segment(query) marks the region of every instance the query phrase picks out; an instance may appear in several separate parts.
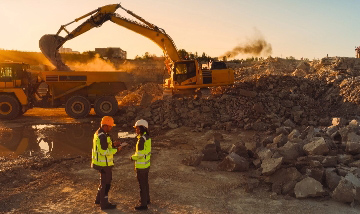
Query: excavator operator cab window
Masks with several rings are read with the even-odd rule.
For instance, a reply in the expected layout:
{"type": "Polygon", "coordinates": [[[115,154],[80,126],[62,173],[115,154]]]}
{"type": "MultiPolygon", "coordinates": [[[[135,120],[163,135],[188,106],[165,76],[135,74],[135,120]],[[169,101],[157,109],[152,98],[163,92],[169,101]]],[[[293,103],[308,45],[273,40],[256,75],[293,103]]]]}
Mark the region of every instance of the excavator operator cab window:
{"type": "Polygon", "coordinates": [[[175,63],[174,68],[174,81],[175,81],[180,84],[186,80],[196,76],[196,70],[195,61],[188,61],[186,62],[181,62],[175,63]]]}

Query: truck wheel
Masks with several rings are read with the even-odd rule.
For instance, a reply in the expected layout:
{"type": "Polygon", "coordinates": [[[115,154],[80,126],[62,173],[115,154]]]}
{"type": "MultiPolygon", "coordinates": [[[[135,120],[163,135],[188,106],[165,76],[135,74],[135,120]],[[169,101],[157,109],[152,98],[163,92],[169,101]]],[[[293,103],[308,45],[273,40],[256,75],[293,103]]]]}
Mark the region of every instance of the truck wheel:
{"type": "Polygon", "coordinates": [[[19,114],[21,110],[21,106],[19,102],[14,96],[8,95],[0,95],[0,119],[12,119],[16,118],[19,114]]]}
{"type": "Polygon", "coordinates": [[[95,102],[94,107],[95,113],[99,116],[103,117],[104,116],[112,116],[116,114],[118,110],[118,103],[114,96],[104,96],[103,97],[99,97],[95,102]]]}
{"type": "Polygon", "coordinates": [[[65,110],[68,115],[73,118],[83,118],[87,116],[90,112],[91,108],[91,105],[88,99],[82,96],[74,96],[67,100],[67,101],[65,105],[65,110]]]}

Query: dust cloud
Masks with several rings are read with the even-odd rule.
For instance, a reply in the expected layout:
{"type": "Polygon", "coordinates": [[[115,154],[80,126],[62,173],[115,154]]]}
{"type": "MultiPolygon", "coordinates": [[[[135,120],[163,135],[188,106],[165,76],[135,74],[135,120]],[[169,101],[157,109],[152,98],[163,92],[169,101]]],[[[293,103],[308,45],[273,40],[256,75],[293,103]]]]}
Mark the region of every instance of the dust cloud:
{"type": "MultiPolygon", "coordinates": [[[[129,71],[133,71],[138,69],[137,65],[131,62],[126,60],[127,61],[113,63],[108,60],[102,59],[98,54],[93,58],[89,58],[88,56],[81,54],[82,55],[72,54],[63,54],[62,56],[66,65],[70,67],[74,71],[129,71]]],[[[7,62],[5,61],[14,62],[22,62],[31,65],[32,70],[54,70],[55,66],[41,53],[37,52],[25,52],[13,50],[0,50],[0,62],[7,62]]]]}
{"type": "Polygon", "coordinates": [[[102,59],[97,53],[94,58],[89,61],[85,62],[66,61],[66,65],[69,66],[72,70],[77,71],[118,71],[116,72],[123,71],[131,71],[137,68],[136,67],[136,66],[131,63],[126,61],[121,64],[119,64],[115,65],[115,64],[107,60],[102,59]]]}
{"type": "Polygon", "coordinates": [[[241,44],[235,47],[230,51],[228,51],[219,57],[219,59],[222,59],[223,57],[232,58],[240,54],[245,54],[253,56],[268,56],[272,54],[272,48],[271,44],[266,41],[258,30],[256,30],[256,35],[252,37],[254,38],[249,39],[243,44],[241,44]]]}
{"type": "Polygon", "coordinates": [[[72,70],[79,71],[117,71],[117,70],[113,63],[112,63],[108,61],[104,60],[97,54],[94,59],[84,63],[71,61],[66,62],[66,65],[70,67],[72,70]]]}
{"type": "Polygon", "coordinates": [[[25,52],[9,50],[0,50],[0,62],[10,61],[13,62],[21,62],[32,65],[46,65],[50,67],[50,68],[54,68],[54,66],[45,58],[43,54],[35,52],[25,52]]]}

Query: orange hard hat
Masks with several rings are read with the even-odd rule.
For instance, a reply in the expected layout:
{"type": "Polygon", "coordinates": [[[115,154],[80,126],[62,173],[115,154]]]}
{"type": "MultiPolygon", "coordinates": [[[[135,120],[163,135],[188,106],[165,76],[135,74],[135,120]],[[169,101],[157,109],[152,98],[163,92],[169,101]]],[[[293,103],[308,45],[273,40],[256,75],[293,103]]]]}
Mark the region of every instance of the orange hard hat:
{"type": "Polygon", "coordinates": [[[112,117],[108,116],[105,116],[102,118],[101,125],[115,126],[117,124],[114,124],[114,119],[112,117]]]}

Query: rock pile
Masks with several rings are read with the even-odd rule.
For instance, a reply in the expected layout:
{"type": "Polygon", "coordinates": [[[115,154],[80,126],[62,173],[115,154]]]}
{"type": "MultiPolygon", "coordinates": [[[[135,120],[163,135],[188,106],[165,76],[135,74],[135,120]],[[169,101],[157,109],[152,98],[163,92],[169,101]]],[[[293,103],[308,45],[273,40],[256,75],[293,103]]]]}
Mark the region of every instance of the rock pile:
{"type": "Polygon", "coordinates": [[[213,140],[215,144],[209,144],[203,149],[202,154],[198,154],[189,158],[184,159],[183,164],[191,166],[197,166],[203,161],[219,161],[218,169],[226,171],[252,171],[252,176],[258,178],[259,182],[265,182],[271,186],[271,190],[277,194],[289,195],[298,198],[303,198],[323,196],[330,196],[335,200],[347,203],[360,202],[360,128],[358,120],[353,120],[348,123],[342,118],[333,118],[332,125],[321,129],[310,126],[301,132],[295,128],[283,126],[277,129],[275,134],[269,136],[256,142],[241,142],[226,149],[220,149],[219,140],[213,140]]]}
{"type": "Polygon", "coordinates": [[[231,130],[236,128],[253,129],[258,131],[273,130],[283,125],[285,121],[291,120],[294,126],[308,126],[329,125],[330,117],[343,117],[348,119],[355,118],[360,111],[357,105],[360,101],[359,92],[360,88],[359,79],[351,73],[344,73],[331,63],[327,65],[325,60],[312,62],[277,59],[272,58],[254,65],[250,68],[242,67],[237,73],[238,82],[232,86],[215,87],[211,89],[212,96],[199,99],[190,97],[162,100],[162,94],[161,85],[147,84],[134,92],[129,92],[121,102],[122,108],[122,115],[119,119],[123,122],[130,121],[129,124],[140,117],[147,120],[153,125],[157,125],[163,128],[176,128],[180,126],[196,127],[200,130],[204,128],[213,129],[224,129],[231,130]],[[264,70],[272,69],[278,71],[272,74],[260,73],[264,70]],[[255,70],[256,65],[259,69],[255,72],[250,73],[242,72],[248,69],[255,70]],[[143,105],[139,108],[140,103],[147,103],[150,105],[143,105]],[[140,100],[151,100],[151,104],[140,100]]]}

